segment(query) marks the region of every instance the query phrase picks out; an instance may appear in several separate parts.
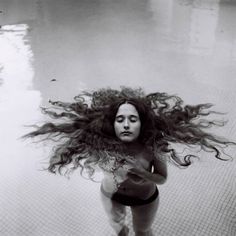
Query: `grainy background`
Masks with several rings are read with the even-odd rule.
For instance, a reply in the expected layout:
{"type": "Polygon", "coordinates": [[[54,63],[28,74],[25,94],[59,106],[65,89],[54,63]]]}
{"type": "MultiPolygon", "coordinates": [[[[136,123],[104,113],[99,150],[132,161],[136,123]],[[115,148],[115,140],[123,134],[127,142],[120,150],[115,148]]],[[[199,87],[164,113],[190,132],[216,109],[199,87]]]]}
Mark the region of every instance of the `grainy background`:
{"type": "MultiPolygon", "coordinates": [[[[159,91],[181,96],[187,104],[210,102],[215,104],[215,109],[227,113],[223,118],[228,121],[227,126],[212,131],[235,141],[236,98],[235,92],[236,82],[236,1],[232,0],[102,0],[0,0],[0,9],[0,159],[0,236],[7,236],[76,236],[111,235],[112,231],[108,226],[99,198],[99,185],[79,178],[79,173],[75,173],[70,180],[41,171],[42,167],[46,162],[50,152],[50,145],[33,144],[19,140],[20,136],[29,130],[24,125],[40,122],[44,119],[38,107],[47,105],[47,99],[69,101],[82,89],[95,89],[109,86],[116,89],[121,85],[144,88],[146,92],[159,91]]],[[[169,167],[169,178],[167,183],[160,187],[160,206],[154,225],[155,235],[164,236],[187,236],[191,235],[202,236],[234,236],[236,232],[236,166],[235,162],[222,162],[214,160],[212,155],[201,154],[202,159],[186,170],[180,170],[173,166],[169,167]]],[[[235,157],[235,150],[228,151],[235,157]]],[[[129,215],[127,221],[131,224],[129,215]]]]}

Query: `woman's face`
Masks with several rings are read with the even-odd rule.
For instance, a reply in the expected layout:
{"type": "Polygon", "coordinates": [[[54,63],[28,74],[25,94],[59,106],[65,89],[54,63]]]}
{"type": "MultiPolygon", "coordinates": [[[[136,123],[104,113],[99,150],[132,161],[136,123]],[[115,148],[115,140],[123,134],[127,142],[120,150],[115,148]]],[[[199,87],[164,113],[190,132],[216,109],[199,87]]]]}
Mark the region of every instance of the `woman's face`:
{"type": "Polygon", "coordinates": [[[116,135],[121,141],[126,142],[132,142],[136,140],[139,136],[140,132],[141,124],[140,118],[138,112],[135,107],[131,104],[126,103],[121,105],[120,106],[117,112],[114,124],[115,133],[116,135]]]}

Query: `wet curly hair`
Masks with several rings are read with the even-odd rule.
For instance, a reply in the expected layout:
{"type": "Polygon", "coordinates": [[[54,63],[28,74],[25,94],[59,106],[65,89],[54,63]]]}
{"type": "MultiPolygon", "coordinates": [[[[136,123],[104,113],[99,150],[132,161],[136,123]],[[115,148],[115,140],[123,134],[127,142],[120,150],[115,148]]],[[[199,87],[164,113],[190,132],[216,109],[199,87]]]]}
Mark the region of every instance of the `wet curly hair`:
{"type": "Polygon", "coordinates": [[[44,140],[55,140],[56,144],[49,162],[48,171],[55,173],[62,173],[62,170],[70,165],[70,170],[76,169],[80,166],[81,174],[85,168],[88,172],[91,178],[95,171],[93,166],[103,162],[107,162],[110,155],[121,157],[125,152],[125,145],[116,137],[114,129],[114,121],[120,105],[124,103],[130,103],[135,107],[139,114],[141,122],[141,130],[138,138],[140,142],[159,156],[163,155],[178,166],[182,167],[189,166],[196,155],[190,154],[180,156],[172,145],[174,143],[185,145],[192,147],[198,146],[202,150],[209,152],[215,152],[214,156],[218,159],[225,160],[222,156],[222,149],[231,144],[236,144],[208,132],[205,130],[213,126],[223,126],[224,122],[202,118],[217,112],[208,110],[212,107],[212,104],[184,105],[183,101],[179,96],[156,92],[146,95],[142,89],[134,89],[121,86],[121,90],[117,90],[106,88],[91,92],[83,92],[74,98],[74,102],[68,103],[57,101],[49,101],[53,106],[49,108],[42,108],[42,112],[54,119],[40,126],[36,126],[36,130],[25,135],[24,138],[39,136],[44,137],[44,140]]]}

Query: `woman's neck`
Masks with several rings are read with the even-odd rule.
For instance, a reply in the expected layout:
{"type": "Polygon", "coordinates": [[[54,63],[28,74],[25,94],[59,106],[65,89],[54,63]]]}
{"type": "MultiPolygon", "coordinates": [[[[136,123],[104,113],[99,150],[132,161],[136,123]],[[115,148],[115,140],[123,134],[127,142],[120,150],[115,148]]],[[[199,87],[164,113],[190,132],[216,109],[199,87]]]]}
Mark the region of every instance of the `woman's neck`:
{"type": "Polygon", "coordinates": [[[142,150],[143,150],[144,146],[139,142],[127,142],[127,144],[126,142],[124,146],[125,148],[125,153],[127,153],[129,155],[134,155],[138,153],[142,150]]]}

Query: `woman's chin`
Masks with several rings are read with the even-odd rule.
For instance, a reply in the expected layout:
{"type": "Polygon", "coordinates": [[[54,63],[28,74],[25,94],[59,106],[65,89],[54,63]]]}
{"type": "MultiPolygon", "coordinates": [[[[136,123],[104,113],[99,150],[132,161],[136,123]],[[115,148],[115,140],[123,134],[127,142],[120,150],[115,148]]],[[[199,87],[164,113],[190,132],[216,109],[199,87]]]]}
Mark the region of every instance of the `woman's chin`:
{"type": "Polygon", "coordinates": [[[131,143],[135,141],[136,140],[131,137],[123,137],[119,139],[122,140],[120,141],[127,143],[131,143]]]}

